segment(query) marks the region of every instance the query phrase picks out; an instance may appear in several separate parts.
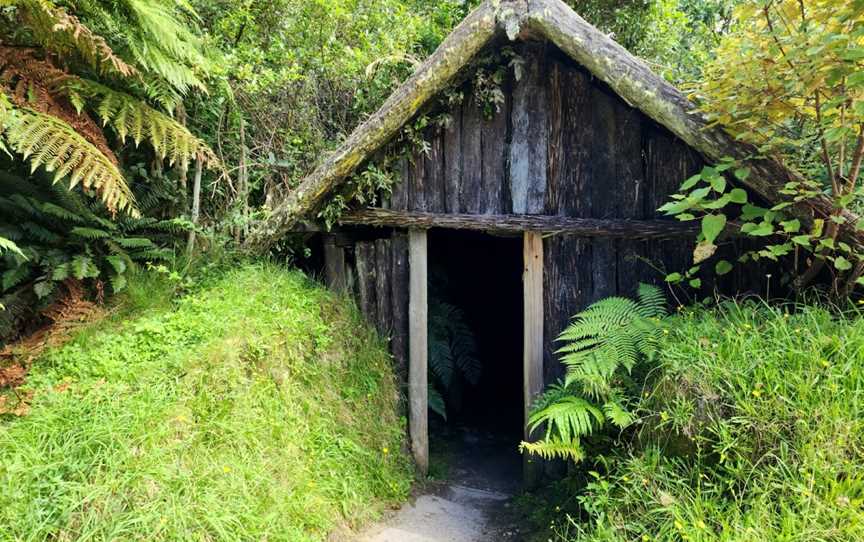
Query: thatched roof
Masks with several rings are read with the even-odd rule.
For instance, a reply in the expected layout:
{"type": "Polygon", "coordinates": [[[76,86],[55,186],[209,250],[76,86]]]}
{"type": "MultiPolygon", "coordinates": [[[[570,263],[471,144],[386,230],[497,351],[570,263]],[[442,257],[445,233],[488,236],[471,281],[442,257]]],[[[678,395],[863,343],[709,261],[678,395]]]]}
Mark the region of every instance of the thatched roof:
{"type": "MultiPolygon", "coordinates": [[[[301,219],[320,206],[327,196],[400,131],[418,112],[451,84],[457,76],[486,45],[505,34],[510,40],[545,39],[552,43],[608,86],[627,103],[666,128],[698,152],[710,163],[727,156],[747,161],[751,173],[745,183],[750,189],[770,202],[780,200],[779,190],[796,176],[780,163],[766,159],[749,159],[755,154],[753,147],[736,141],[720,127],[711,126],[684,95],[664,79],[652,72],[646,64],[587,22],[560,0],[487,0],[467,17],[409,79],[394,92],[377,112],[359,127],[282,201],[277,204],[268,219],[255,230],[252,244],[264,248],[284,235],[301,219]]],[[[795,212],[808,223],[814,216],[828,217],[832,209],[828,198],[817,198],[800,207],[795,212]]],[[[862,235],[851,231],[853,238],[862,235]]]]}

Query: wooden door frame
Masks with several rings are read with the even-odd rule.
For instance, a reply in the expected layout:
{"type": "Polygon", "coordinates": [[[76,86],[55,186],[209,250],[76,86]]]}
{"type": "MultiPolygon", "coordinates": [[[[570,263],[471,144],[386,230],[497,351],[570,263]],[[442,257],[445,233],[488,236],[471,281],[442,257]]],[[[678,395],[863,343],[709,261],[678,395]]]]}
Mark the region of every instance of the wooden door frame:
{"type": "MultiPolygon", "coordinates": [[[[428,413],[428,239],[426,229],[410,229],[409,234],[409,427],[411,447],[418,471],[424,476],[428,473],[429,457],[428,413]]],[[[528,440],[527,425],[529,407],[543,388],[544,311],[543,294],[543,241],[541,233],[526,231],[523,235],[523,424],[526,428],[523,436],[528,440]]],[[[526,460],[524,474],[527,484],[536,478],[537,464],[526,460]]]]}

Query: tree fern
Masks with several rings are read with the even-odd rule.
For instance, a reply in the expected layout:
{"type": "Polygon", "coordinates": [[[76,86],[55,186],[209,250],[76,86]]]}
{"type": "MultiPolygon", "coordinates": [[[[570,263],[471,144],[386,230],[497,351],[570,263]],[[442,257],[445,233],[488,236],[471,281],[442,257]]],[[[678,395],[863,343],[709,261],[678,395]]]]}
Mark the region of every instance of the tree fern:
{"type": "Polygon", "coordinates": [[[185,168],[191,159],[197,158],[213,164],[216,160],[215,156],[206,144],[196,137],[184,126],[165,114],[150,107],[139,99],[90,80],[73,78],[64,82],[64,89],[79,105],[79,111],[86,101],[95,101],[94,109],[102,121],[103,125],[110,125],[123,142],[130,136],[137,147],[144,140],[149,142],[157,154],[163,159],[167,158],[171,164],[181,163],[185,168]]]}
{"type": "Polygon", "coordinates": [[[582,439],[593,434],[608,422],[622,430],[634,421],[634,415],[627,410],[627,398],[621,382],[640,360],[652,357],[655,353],[662,319],[667,315],[664,298],[659,288],[643,284],[639,286],[636,300],[619,297],[612,297],[596,302],[574,317],[573,321],[557,339],[565,344],[558,351],[567,370],[564,381],[554,385],[534,403],[528,422],[529,435],[543,429],[543,434],[537,442],[522,442],[521,450],[547,458],[556,457],[578,461],[586,456],[582,439]]]}
{"type": "Polygon", "coordinates": [[[60,119],[28,108],[16,108],[5,115],[3,135],[11,148],[29,162],[32,172],[41,167],[53,174],[54,183],[67,177],[71,188],[80,184],[85,189],[93,189],[109,209],[127,210],[134,213],[134,197],[118,167],[91,143],[60,119]]]}
{"type": "Polygon", "coordinates": [[[125,78],[138,74],[138,70],[116,54],[104,38],[92,32],[90,28],[81,22],[79,18],[67,12],[65,8],[56,5],[48,0],[9,0],[11,4],[19,8],[26,25],[32,29],[32,35],[44,47],[59,55],[68,57],[74,53],[81,57],[88,65],[103,73],[112,73],[125,78]]]}

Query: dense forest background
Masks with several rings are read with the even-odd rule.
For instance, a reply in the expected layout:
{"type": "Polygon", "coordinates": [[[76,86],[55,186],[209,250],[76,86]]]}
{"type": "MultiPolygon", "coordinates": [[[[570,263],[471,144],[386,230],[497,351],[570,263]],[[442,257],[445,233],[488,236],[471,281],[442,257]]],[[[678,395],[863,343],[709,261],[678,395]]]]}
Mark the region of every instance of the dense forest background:
{"type": "MultiPolygon", "coordinates": [[[[200,252],[241,247],[253,221],[266,216],[271,203],[293,187],[330,150],[380,104],[479,2],[412,0],[261,1],[109,0],[8,0],[0,8],[0,129],[4,135],[0,156],[0,242],[2,285],[0,292],[0,338],[9,339],[41,322],[37,316],[60,299],[100,299],[126,287],[125,272],[139,265],[155,266],[200,252]]],[[[651,63],[656,70],[679,84],[696,79],[731,21],[731,0],[590,0],[575,6],[584,16],[651,63]]],[[[290,256],[292,247],[275,247],[290,256]]]]}

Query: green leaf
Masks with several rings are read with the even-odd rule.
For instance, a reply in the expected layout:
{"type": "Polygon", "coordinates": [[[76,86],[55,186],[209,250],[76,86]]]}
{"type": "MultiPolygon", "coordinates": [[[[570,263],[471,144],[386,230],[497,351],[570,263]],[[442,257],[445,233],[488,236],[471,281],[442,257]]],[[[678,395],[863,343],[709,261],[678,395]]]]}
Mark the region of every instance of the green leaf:
{"type": "Polygon", "coordinates": [[[733,265],[729,262],[725,260],[721,260],[716,263],[715,268],[715,273],[719,276],[725,275],[732,271],[733,265]]]}
{"type": "Polygon", "coordinates": [[[835,258],[834,263],[835,268],[840,271],[846,271],[852,268],[852,263],[843,256],[839,256],[835,258]]]}
{"type": "Polygon", "coordinates": [[[38,282],[34,285],[33,289],[38,298],[42,299],[46,297],[51,294],[54,289],[54,282],[47,280],[38,282]]]}
{"type": "Polygon", "coordinates": [[[684,181],[681,186],[679,190],[684,191],[688,190],[692,188],[702,179],[701,174],[698,174],[691,177],[684,181]]]}
{"type": "Polygon", "coordinates": [[[701,288],[702,284],[702,283],[701,279],[697,278],[689,281],[689,285],[693,288],[696,289],[701,288]]]}
{"type": "Polygon", "coordinates": [[[713,243],[722,232],[727,222],[727,219],[725,215],[720,214],[718,215],[706,215],[702,220],[702,233],[705,239],[709,243],[713,243]]]}
{"type": "Polygon", "coordinates": [[[734,171],[734,176],[739,180],[743,182],[750,176],[750,168],[739,168],[734,171]]]}
{"type": "Polygon", "coordinates": [[[801,246],[808,247],[810,246],[811,237],[808,235],[800,235],[791,238],[792,242],[801,246]]]}
{"type": "Polygon", "coordinates": [[[736,188],[731,190],[729,194],[731,203],[739,204],[746,204],[748,200],[747,192],[744,189],[736,188]]]}
{"type": "Polygon", "coordinates": [[[801,223],[797,218],[792,220],[779,223],[783,228],[785,233],[796,233],[800,231],[801,223]]]}
{"type": "Polygon", "coordinates": [[[726,179],[721,174],[716,177],[712,177],[710,181],[711,186],[716,192],[723,193],[726,189],[727,183],[726,179]]]}
{"type": "Polygon", "coordinates": [[[672,274],[668,274],[665,278],[666,283],[677,283],[683,280],[683,276],[679,273],[670,273],[672,274]]]}

